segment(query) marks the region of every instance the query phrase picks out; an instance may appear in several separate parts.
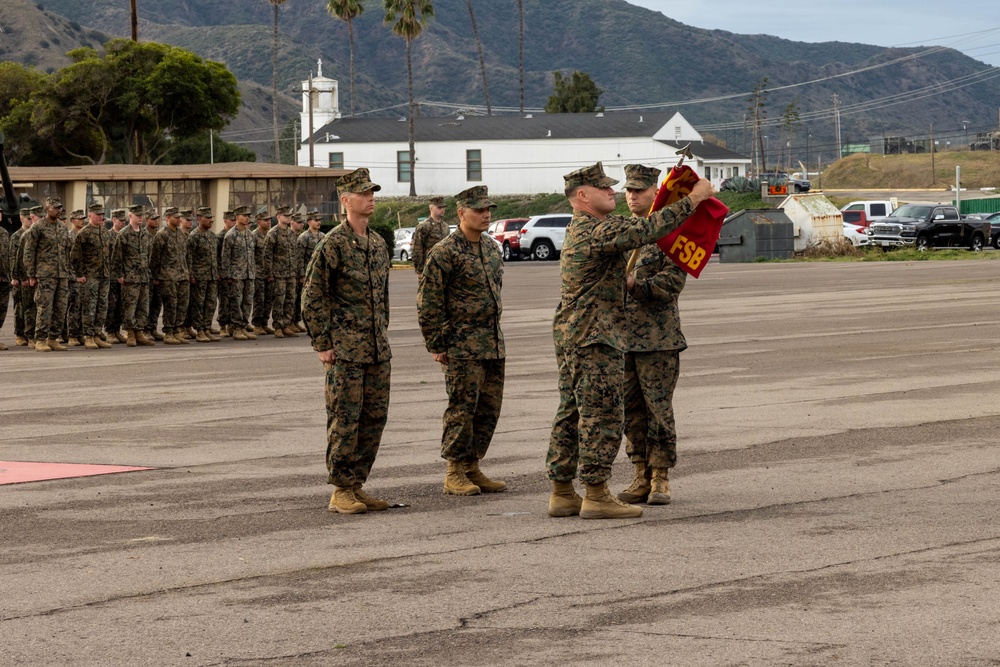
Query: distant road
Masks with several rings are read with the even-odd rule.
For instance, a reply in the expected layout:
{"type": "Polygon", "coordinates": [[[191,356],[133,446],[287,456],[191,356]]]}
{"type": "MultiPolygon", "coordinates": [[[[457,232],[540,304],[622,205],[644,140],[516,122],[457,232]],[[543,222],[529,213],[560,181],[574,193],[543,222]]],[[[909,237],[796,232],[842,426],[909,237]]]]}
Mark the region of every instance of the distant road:
{"type": "MultiPolygon", "coordinates": [[[[830,196],[843,197],[855,200],[881,200],[895,197],[901,202],[915,202],[949,204],[954,201],[954,191],[935,190],[837,190],[829,189],[821,190],[816,189],[812,191],[830,196]]],[[[975,199],[987,196],[991,193],[978,190],[962,191],[962,199],[975,199]]]]}

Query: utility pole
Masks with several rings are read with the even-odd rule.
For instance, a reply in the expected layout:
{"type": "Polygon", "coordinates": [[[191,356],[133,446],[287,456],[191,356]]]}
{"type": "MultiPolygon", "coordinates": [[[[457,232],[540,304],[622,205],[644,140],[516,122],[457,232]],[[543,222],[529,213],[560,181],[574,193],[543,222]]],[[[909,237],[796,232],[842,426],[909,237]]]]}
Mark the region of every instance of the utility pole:
{"type": "MultiPolygon", "coordinates": [[[[312,74],[310,73],[308,82],[309,90],[308,98],[309,100],[309,112],[308,119],[309,125],[308,129],[309,133],[309,166],[314,168],[314,132],[313,97],[314,95],[312,74]]],[[[301,140],[297,135],[296,140],[301,140]]]]}
{"type": "Polygon", "coordinates": [[[935,168],[935,147],[933,131],[933,124],[931,121],[930,126],[930,140],[931,162],[932,172],[931,177],[930,186],[933,187],[935,176],[936,169],[935,168]]]}
{"type": "Polygon", "coordinates": [[[214,164],[214,130],[210,129],[210,164],[214,164]]]}
{"type": "Polygon", "coordinates": [[[839,107],[839,99],[837,94],[834,94],[833,97],[835,116],[836,131],[837,151],[837,159],[839,160],[842,156],[841,129],[839,107]]]}
{"type": "Polygon", "coordinates": [[[130,14],[131,36],[133,42],[138,42],[137,19],[137,0],[130,0],[130,14]]]}

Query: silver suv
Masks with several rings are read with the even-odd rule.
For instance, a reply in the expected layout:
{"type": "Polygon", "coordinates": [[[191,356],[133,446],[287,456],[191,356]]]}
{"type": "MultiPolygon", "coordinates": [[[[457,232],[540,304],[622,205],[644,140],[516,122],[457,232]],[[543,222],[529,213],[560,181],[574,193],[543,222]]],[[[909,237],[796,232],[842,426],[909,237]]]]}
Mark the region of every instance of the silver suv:
{"type": "Polygon", "coordinates": [[[518,233],[521,257],[544,261],[557,259],[562,249],[567,226],[573,217],[569,214],[546,214],[530,217],[518,233]]]}

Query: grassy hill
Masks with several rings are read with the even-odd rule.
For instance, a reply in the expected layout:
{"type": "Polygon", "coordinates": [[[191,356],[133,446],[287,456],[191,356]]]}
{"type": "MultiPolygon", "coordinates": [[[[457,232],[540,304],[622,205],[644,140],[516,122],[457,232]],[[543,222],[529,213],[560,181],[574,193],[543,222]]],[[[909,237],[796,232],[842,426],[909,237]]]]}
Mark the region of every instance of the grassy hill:
{"type": "Polygon", "coordinates": [[[962,187],[975,189],[991,187],[1000,188],[1000,152],[978,151],[944,151],[935,154],[933,174],[931,154],[880,155],[856,154],[843,159],[830,166],[822,174],[823,189],[903,189],[946,188],[955,184],[956,165],[961,165],[962,187]]]}

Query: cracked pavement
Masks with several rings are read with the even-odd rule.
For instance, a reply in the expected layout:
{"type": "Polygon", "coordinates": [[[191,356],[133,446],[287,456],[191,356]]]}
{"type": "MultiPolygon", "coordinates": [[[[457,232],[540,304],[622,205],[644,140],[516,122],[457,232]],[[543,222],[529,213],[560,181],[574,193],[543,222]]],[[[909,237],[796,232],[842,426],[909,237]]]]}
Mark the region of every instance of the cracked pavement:
{"type": "MultiPolygon", "coordinates": [[[[557,400],[550,322],[559,291],[557,263],[511,262],[505,272],[503,324],[508,352],[505,405],[484,471],[509,483],[508,493],[461,498],[441,494],[440,426],[445,400],[442,374],[424,349],[416,323],[414,275],[408,270],[391,273],[392,399],[382,449],[366,489],[409,507],[354,517],[327,513],[322,370],[305,338],[219,344],[38,354],[19,348],[0,354],[0,460],[154,466],[150,471],[0,486],[0,665],[648,665],[1000,665],[1000,261],[712,265],[683,292],[680,312],[690,347],[683,355],[675,401],[680,459],[670,478],[675,501],[627,522],[548,518],[544,455],[557,400]]],[[[622,451],[616,464],[613,491],[626,487],[632,470],[622,451]]]]}

